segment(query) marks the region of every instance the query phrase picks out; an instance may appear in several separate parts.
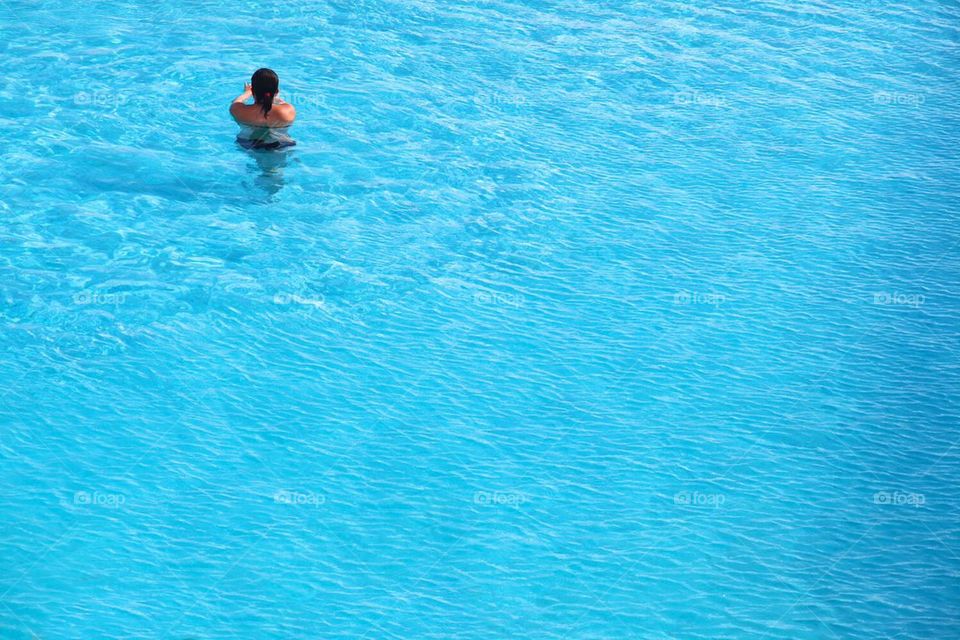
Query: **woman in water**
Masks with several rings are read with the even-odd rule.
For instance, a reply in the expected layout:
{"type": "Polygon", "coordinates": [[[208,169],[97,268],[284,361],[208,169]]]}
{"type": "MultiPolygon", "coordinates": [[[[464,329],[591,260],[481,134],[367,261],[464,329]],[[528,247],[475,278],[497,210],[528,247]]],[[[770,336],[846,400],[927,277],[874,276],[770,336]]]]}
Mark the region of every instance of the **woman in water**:
{"type": "Polygon", "coordinates": [[[230,113],[242,129],[236,140],[245,148],[264,149],[275,149],[295,145],[295,141],[287,134],[288,127],[294,122],[296,114],[294,107],[278,98],[279,80],[275,72],[266,68],[261,68],[254,73],[250,84],[245,85],[245,91],[235,99],[230,107],[230,113]],[[254,104],[246,104],[247,99],[254,97],[254,104]]]}

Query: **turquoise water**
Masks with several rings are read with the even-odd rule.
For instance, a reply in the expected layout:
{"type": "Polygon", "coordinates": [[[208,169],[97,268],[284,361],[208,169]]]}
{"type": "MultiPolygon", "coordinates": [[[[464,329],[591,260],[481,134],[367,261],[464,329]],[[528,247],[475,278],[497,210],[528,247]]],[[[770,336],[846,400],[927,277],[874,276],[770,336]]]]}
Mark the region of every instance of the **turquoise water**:
{"type": "Polygon", "coordinates": [[[0,637],[5,639],[476,638],[956,638],[960,632],[960,438],[958,56],[960,9],[954,2],[728,2],[708,7],[685,3],[509,2],[101,2],[0,0],[0,119],[6,134],[0,178],[0,637]],[[260,65],[278,70],[282,96],[297,106],[296,148],[280,154],[239,150],[226,106],[260,65]]]}

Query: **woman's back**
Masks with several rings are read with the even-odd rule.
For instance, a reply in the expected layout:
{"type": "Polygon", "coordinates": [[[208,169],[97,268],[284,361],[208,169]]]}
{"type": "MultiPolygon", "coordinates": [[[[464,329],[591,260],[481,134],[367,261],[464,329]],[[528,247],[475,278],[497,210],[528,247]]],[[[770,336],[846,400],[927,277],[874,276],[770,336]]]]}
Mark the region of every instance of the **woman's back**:
{"type": "Polygon", "coordinates": [[[245,104],[235,101],[231,106],[230,111],[236,121],[243,125],[258,127],[289,127],[295,119],[295,111],[292,105],[280,101],[273,105],[268,113],[264,115],[261,104],[245,104]]]}

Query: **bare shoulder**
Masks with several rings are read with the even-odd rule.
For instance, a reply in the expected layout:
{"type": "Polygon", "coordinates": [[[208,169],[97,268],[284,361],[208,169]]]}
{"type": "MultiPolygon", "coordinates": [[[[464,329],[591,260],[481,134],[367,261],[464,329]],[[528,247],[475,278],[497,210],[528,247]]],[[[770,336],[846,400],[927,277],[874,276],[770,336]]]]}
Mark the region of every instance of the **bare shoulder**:
{"type": "Polygon", "coordinates": [[[249,120],[254,114],[255,105],[247,105],[239,102],[235,102],[230,105],[230,112],[237,120],[249,120]]]}
{"type": "Polygon", "coordinates": [[[296,116],[296,109],[290,104],[286,102],[274,105],[272,111],[276,111],[279,118],[280,119],[287,122],[292,122],[296,116]]]}

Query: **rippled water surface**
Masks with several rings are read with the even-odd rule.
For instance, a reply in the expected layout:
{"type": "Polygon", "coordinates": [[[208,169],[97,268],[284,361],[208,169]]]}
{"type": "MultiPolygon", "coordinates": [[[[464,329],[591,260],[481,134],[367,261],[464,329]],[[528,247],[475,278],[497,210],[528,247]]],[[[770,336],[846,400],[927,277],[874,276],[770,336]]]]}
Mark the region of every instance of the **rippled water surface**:
{"type": "Polygon", "coordinates": [[[955,638],[960,632],[960,321],[959,8],[955,2],[791,1],[672,2],[352,0],[292,2],[0,0],[0,216],[0,638],[25,639],[456,638],[955,638]],[[299,115],[289,153],[253,153],[238,148],[226,107],[256,67],[273,67],[299,115]]]}

